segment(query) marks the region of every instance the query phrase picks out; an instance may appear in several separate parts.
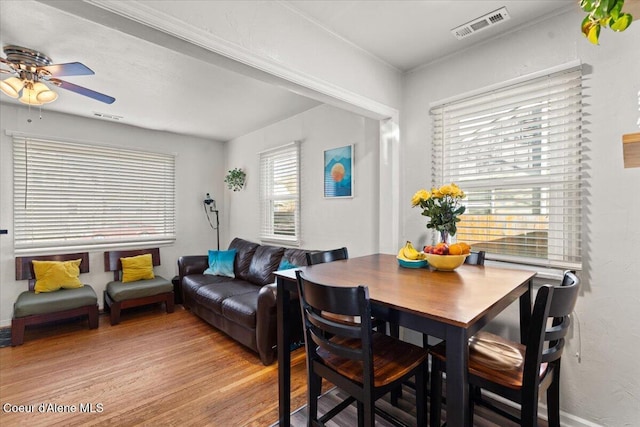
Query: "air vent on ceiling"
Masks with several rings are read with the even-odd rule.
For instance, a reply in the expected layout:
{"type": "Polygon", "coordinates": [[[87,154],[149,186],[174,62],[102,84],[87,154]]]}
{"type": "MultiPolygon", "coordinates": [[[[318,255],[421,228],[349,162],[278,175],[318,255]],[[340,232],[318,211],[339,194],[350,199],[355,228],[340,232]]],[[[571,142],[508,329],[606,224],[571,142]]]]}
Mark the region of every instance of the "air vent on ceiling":
{"type": "Polygon", "coordinates": [[[124,116],[119,116],[103,113],[97,112],[93,112],[94,116],[97,116],[95,117],[106,119],[118,121],[122,119],[123,117],[124,116]]]}
{"type": "Polygon", "coordinates": [[[464,24],[451,30],[457,39],[463,39],[468,37],[477,32],[495,25],[502,23],[510,18],[506,8],[504,7],[499,9],[464,24]]]}

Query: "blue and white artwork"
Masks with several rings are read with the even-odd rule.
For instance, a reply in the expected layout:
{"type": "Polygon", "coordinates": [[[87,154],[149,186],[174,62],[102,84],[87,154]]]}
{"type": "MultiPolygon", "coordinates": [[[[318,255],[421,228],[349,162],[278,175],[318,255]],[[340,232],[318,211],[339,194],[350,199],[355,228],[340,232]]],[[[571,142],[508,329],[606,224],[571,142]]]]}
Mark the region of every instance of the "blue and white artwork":
{"type": "Polygon", "coordinates": [[[346,146],[324,151],[324,197],[353,197],[353,145],[346,146]]]}

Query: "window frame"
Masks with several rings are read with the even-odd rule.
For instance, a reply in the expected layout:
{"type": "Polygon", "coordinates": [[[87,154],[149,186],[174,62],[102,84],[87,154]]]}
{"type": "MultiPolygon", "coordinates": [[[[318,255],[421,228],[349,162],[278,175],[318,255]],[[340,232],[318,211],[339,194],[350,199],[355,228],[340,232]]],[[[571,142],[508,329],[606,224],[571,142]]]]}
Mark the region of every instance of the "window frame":
{"type": "Polygon", "coordinates": [[[176,241],[176,158],[175,154],[157,153],[86,142],[39,137],[16,133],[12,134],[14,250],[16,254],[77,250],[86,250],[147,245],[168,245],[176,241]]]}
{"type": "Polygon", "coordinates": [[[300,190],[300,144],[298,140],[287,144],[263,151],[259,153],[260,183],[260,241],[276,243],[288,246],[301,246],[301,234],[300,219],[301,215],[300,190]],[[293,203],[293,224],[289,224],[284,230],[289,230],[289,233],[278,233],[276,222],[277,209],[276,204],[284,205],[293,203]],[[295,180],[294,193],[289,193],[291,187],[286,187],[287,193],[283,192],[284,188],[276,189],[276,179],[274,170],[275,162],[279,162],[284,174],[281,178],[290,181],[295,180]]]}
{"type": "MultiPolygon", "coordinates": [[[[547,197],[530,198],[532,212],[528,216],[534,216],[533,202],[537,201],[547,203],[546,258],[521,255],[527,250],[520,250],[518,254],[501,254],[487,251],[487,259],[534,266],[563,269],[582,269],[581,229],[582,212],[581,208],[583,180],[582,171],[582,76],[580,62],[574,62],[431,104],[430,108],[433,143],[433,164],[432,173],[433,187],[455,181],[469,196],[463,202],[468,207],[458,228],[461,239],[483,248],[481,242],[475,242],[465,233],[464,220],[470,217],[474,205],[479,206],[477,197],[484,194],[486,204],[492,203],[486,196],[509,188],[523,196],[536,194],[535,188],[546,188],[547,197]],[[537,105],[526,97],[535,93],[536,85],[541,87],[550,82],[561,84],[563,77],[569,81],[574,78],[576,87],[562,93],[561,102],[566,102],[568,106],[560,106],[574,116],[567,120],[542,110],[527,116],[517,117],[508,107],[537,105]],[[484,166],[486,173],[482,182],[480,159],[499,160],[508,158],[497,155],[512,135],[504,136],[498,123],[506,118],[513,121],[512,128],[516,135],[511,163],[524,162],[522,176],[505,178],[499,173],[489,173],[493,166],[484,166]],[[545,173],[562,168],[562,173],[556,178],[560,183],[548,184],[554,179],[545,173]],[[550,148],[567,150],[567,158],[548,154],[550,148]],[[537,149],[548,166],[534,165],[537,149]],[[525,132],[531,143],[523,148],[517,144],[525,132]],[[482,122],[482,115],[491,116],[488,124],[482,122]],[[468,130],[474,135],[465,140],[463,133],[468,130]],[[557,135],[548,130],[555,126],[559,129],[557,135]],[[496,144],[490,155],[486,146],[496,144]],[[539,171],[531,171],[530,166],[540,167],[539,171]],[[461,158],[451,160],[456,153],[461,158]],[[529,160],[523,162],[521,158],[529,156],[529,160]],[[473,155],[475,149],[481,154],[473,155]],[[502,103],[501,96],[507,100],[502,103]]],[[[490,214],[486,215],[485,224],[492,225],[500,223],[495,220],[497,209],[492,205],[490,214]]],[[[539,89],[549,99],[539,102],[547,107],[557,101],[551,101],[551,89],[539,89]]],[[[519,243],[503,240],[502,245],[510,249],[519,243]]],[[[513,196],[511,209],[515,210],[517,198],[513,196]]],[[[503,227],[518,220],[502,221],[503,227]]],[[[494,171],[503,167],[493,165],[494,171]]]]}

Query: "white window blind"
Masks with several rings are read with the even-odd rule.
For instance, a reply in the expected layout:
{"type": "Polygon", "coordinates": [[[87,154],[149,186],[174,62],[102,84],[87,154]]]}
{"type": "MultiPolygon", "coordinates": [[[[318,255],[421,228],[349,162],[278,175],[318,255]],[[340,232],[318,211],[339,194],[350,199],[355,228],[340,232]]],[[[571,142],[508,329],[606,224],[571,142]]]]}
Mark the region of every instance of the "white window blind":
{"type": "Polygon", "coordinates": [[[13,149],[14,173],[14,242],[16,253],[31,252],[46,248],[83,248],[167,243],[175,241],[175,157],[171,155],[145,152],[102,146],[14,136],[13,149]]]}
{"type": "Polygon", "coordinates": [[[454,182],[465,191],[467,209],[458,226],[457,240],[471,243],[474,250],[486,250],[489,258],[559,268],[581,268],[581,169],[582,83],[580,67],[569,69],[431,108],[433,131],[433,185],[454,182]]]}
{"type": "Polygon", "coordinates": [[[299,142],[292,143],[260,153],[260,176],[261,240],[279,242],[292,245],[300,245],[300,197],[299,190],[300,186],[299,169],[299,142]]]}

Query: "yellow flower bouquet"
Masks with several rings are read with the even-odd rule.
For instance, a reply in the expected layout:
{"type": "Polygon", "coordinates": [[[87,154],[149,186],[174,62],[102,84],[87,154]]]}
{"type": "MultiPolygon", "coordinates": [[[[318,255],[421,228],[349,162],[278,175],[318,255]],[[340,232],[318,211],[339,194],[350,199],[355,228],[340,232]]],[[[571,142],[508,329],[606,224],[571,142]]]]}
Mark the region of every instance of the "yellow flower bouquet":
{"type": "Polygon", "coordinates": [[[466,197],[465,193],[455,184],[451,183],[437,188],[432,188],[430,192],[423,188],[419,190],[412,196],[412,207],[418,207],[422,208],[422,215],[430,218],[427,224],[427,229],[434,229],[440,232],[442,242],[448,242],[448,235],[454,236],[458,230],[456,224],[460,221],[460,217],[465,211],[465,207],[460,204],[462,199],[466,197]]]}

